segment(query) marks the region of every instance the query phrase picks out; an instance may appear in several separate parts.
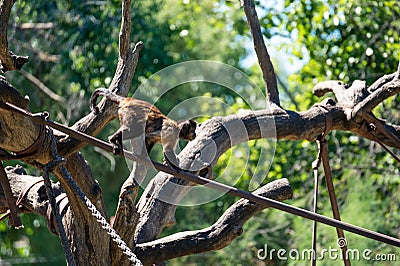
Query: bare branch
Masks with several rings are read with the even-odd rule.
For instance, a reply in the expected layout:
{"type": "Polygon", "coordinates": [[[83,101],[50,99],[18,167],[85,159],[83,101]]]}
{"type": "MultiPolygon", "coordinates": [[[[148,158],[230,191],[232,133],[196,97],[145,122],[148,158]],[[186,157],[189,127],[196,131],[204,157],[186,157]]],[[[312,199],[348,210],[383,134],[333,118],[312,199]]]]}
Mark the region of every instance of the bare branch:
{"type": "Polygon", "coordinates": [[[298,104],[291,93],[290,92],[288,87],[283,82],[279,76],[280,75],[276,75],[277,80],[278,82],[281,86],[292,103],[295,107],[296,110],[299,110],[298,104]]]}
{"type": "MultiPolygon", "coordinates": [[[[365,127],[361,127],[355,120],[347,120],[349,108],[338,105],[325,105],[327,110],[326,114],[316,107],[304,112],[298,112],[288,111],[284,114],[274,114],[263,110],[242,112],[238,115],[234,115],[223,117],[215,117],[203,123],[197,132],[197,138],[189,143],[179,155],[179,160],[183,168],[188,167],[193,164],[193,158],[201,158],[206,150],[210,159],[206,163],[214,165],[223,153],[236,144],[253,139],[266,138],[297,140],[301,139],[313,141],[325,130],[326,122],[325,115],[329,115],[332,119],[332,125],[331,130],[341,130],[350,131],[360,136],[371,140],[375,139],[365,127]],[[233,128],[238,128],[243,124],[246,130],[235,130],[234,140],[226,129],[233,128]]],[[[188,182],[180,180],[164,173],[159,173],[151,182],[145,190],[152,192],[141,197],[138,204],[141,217],[136,234],[137,244],[153,240],[157,237],[174,214],[176,206],[185,195],[189,192],[191,187],[188,182]],[[168,199],[169,203],[164,202],[159,199],[168,199]]],[[[397,143],[380,133],[377,137],[386,145],[400,148],[397,143]]],[[[388,130],[400,138],[399,126],[387,126],[388,130]]],[[[354,88],[358,88],[360,84],[356,83],[354,88]]]]}
{"type": "MultiPolygon", "coordinates": [[[[149,265],[170,259],[187,255],[221,249],[227,246],[236,238],[241,235],[243,229],[243,225],[252,217],[267,207],[267,206],[252,202],[244,199],[240,199],[225,211],[218,221],[209,227],[195,231],[182,232],[153,241],[137,245],[136,249],[136,253],[144,265],[149,265]]],[[[287,179],[281,179],[272,182],[255,191],[254,194],[281,201],[292,198],[292,191],[289,183],[287,179]]]]}
{"type": "MultiPolygon", "coordinates": [[[[100,112],[97,116],[91,113],[81,119],[72,126],[73,129],[80,131],[89,135],[97,135],[111,120],[115,118],[116,112],[116,104],[109,101],[102,101],[100,104],[100,112]]],[[[109,89],[115,91],[120,95],[127,96],[129,89],[138,61],[140,51],[143,46],[143,42],[138,42],[126,62],[121,60],[118,63],[116,72],[109,89]]],[[[88,144],[72,138],[66,138],[59,146],[60,155],[66,156],[75,152],[76,152],[88,144]]]]}
{"type": "Polygon", "coordinates": [[[10,83],[8,83],[4,76],[0,76],[0,91],[1,89],[0,99],[15,105],[20,108],[27,110],[30,102],[28,97],[23,97],[20,92],[13,87],[10,83]]]}
{"type": "MultiPolygon", "coordinates": [[[[9,179],[13,194],[15,199],[17,199],[21,192],[25,189],[30,187],[30,189],[28,190],[24,199],[21,203],[22,206],[21,211],[27,213],[34,213],[41,216],[46,217],[46,214],[48,206],[47,196],[45,191],[43,182],[39,182],[43,180],[43,177],[38,177],[27,175],[25,171],[20,165],[13,167],[9,166],[5,168],[7,175],[9,179]]],[[[0,185],[0,213],[7,211],[8,207],[3,190],[0,185]]],[[[56,196],[62,193],[62,192],[58,182],[57,184],[53,184],[53,190],[56,196]]]]}
{"type": "MultiPolygon", "coordinates": [[[[66,189],[71,208],[70,211],[66,214],[64,226],[76,235],[85,237],[82,239],[77,239],[70,235],[71,247],[76,250],[75,258],[84,261],[77,261],[78,264],[85,264],[85,262],[90,261],[95,264],[107,265],[111,264],[110,251],[110,239],[107,234],[93,218],[88,210],[70,188],[64,179],[64,174],[58,169],[54,173],[66,189]],[[85,241],[85,248],[80,247],[81,241],[85,241]]],[[[99,185],[94,179],[89,167],[81,155],[75,152],[87,144],[79,142],[68,136],[59,146],[60,155],[67,158],[67,162],[66,166],[68,171],[88,197],[104,215],[104,206],[99,185]]],[[[123,14],[120,37],[120,54],[116,71],[110,88],[122,95],[127,95],[137,63],[142,43],[138,43],[132,53],[129,53],[130,13],[130,1],[123,1],[124,14],[123,14]]],[[[96,134],[110,121],[115,117],[115,105],[110,103],[106,103],[103,109],[103,113],[97,116],[90,114],[76,123],[74,128],[92,135],[96,134]]],[[[51,155],[47,154],[42,156],[42,164],[51,159],[51,155]]],[[[36,123],[32,125],[25,125],[24,130],[29,132],[31,127],[36,123]]],[[[10,124],[9,128],[15,133],[15,131],[10,124]]],[[[43,148],[49,147],[47,143],[43,148]]],[[[4,149],[4,144],[0,146],[4,149]]],[[[7,149],[13,151],[13,149],[7,149]]]]}
{"type": "MultiPolygon", "coordinates": [[[[131,83],[138,61],[140,51],[143,46],[143,42],[138,42],[132,52],[129,54],[130,38],[130,28],[131,24],[130,9],[131,0],[127,0],[122,2],[122,16],[121,27],[119,37],[119,54],[117,67],[109,89],[116,92],[118,95],[127,96],[131,83]]],[[[116,104],[109,101],[107,102],[103,100],[100,104],[100,112],[97,116],[91,113],[81,119],[72,126],[73,129],[80,131],[89,135],[96,135],[112,120],[116,117],[116,104]]],[[[65,135],[62,135],[63,139],[58,146],[59,151],[61,156],[67,157],[83,148],[87,143],[82,142],[70,137],[64,138],[65,135]]]]}
{"type": "Polygon", "coordinates": [[[130,10],[131,12],[131,0],[123,0],[122,3],[122,18],[120,31],[119,38],[119,59],[126,60],[129,52],[130,41],[131,19],[130,10]]]}
{"type": "MultiPolygon", "coordinates": [[[[0,113],[0,120],[2,124],[1,131],[2,129],[0,148],[19,154],[25,154],[24,162],[36,164],[39,163],[43,165],[54,158],[50,151],[51,136],[49,128],[42,131],[43,126],[36,123],[32,117],[23,116],[3,110],[0,113]],[[35,143],[39,143],[38,149],[27,152],[35,143]]],[[[69,187],[61,173],[57,172],[55,174],[65,190],[67,194],[71,208],[67,212],[63,219],[64,226],[80,236],[85,236],[84,242],[91,244],[91,248],[84,249],[80,248],[76,252],[76,258],[84,258],[93,257],[90,261],[96,261],[100,258],[105,259],[100,254],[108,254],[105,258],[109,258],[109,238],[107,234],[93,218],[88,210],[73,191],[69,187]]],[[[88,197],[104,215],[104,205],[102,200],[100,187],[94,179],[89,167],[81,154],[75,153],[68,157],[66,166],[78,184],[88,197]]],[[[21,95],[5,81],[0,78],[0,84],[2,91],[0,95],[0,99],[17,105],[21,107],[27,107],[27,100],[21,95]]],[[[79,246],[79,241],[71,240],[71,246],[79,246]]]]}
{"type": "MultiPolygon", "coordinates": [[[[34,123],[31,119],[7,112],[2,111],[0,114],[1,127],[0,128],[0,144],[1,148],[7,150],[15,152],[22,152],[32,145],[39,136],[40,132],[40,126],[34,123]]],[[[29,99],[25,98],[0,75],[0,100],[8,102],[26,110],[29,104],[29,99]]]]}
{"type": "Polygon", "coordinates": [[[27,79],[31,82],[37,87],[44,93],[48,96],[55,101],[62,103],[65,103],[66,101],[67,100],[63,97],[55,93],[50,89],[42,82],[37,78],[31,74],[23,70],[20,70],[20,73],[27,79]]]}
{"type": "Polygon", "coordinates": [[[393,73],[391,74],[385,75],[381,77],[377,80],[370,86],[368,88],[368,92],[371,93],[375,91],[381,87],[382,86],[386,84],[394,79],[396,75],[395,74],[397,73],[393,73]]]}
{"type": "Polygon", "coordinates": [[[369,113],[379,104],[389,97],[398,94],[400,91],[400,79],[396,77],[397,72],[392,74],[383,76],[368,88],[367,89],[365,81],[357,80],[354,81],[351,87],[344,83],[336,80],[320,82],[313,89],[314,94],[320,97],[328,92],[333,91],[339,105],[345,109],[347,120],[353,120],[357,123],[361,122],[363,118],[361,112],[369,113]]]}
{"type": "MultiPolygon", "coordinates": [[[[72,232],[70,236],[71,246],[75,248],[75,255],[76,262],[80,265],[87,264],[87,261],[96,262],[96,265],[111,265],[111,260],[109,253],[109,244],[110,238],[93,217],[81,215],[88,212],[87,208],[72,212],[71,209],[71,197],[68,195],[69,204],[62,214],[63,222],[64,226],[72,232]],[[82,245],[83,240],[87,245],[82,245]],[[80,237],[75,238],[75,234],[80,237]],[[91,219],[83,219],[85,217],[91,219]]],[[[29,213],[34,213],[41,216],[46,217],[49,203],[47,197],[42,181],[42,177],[27,176],[22,167],[18,166],[16,167],[7,167],[6,172],[9,178],[14,197],[17,199],[21,192],[29,188],[24,199],[21,204],[22,206],[22,212],[29,213]]],[[[6,211],[8,207],[3,190],[0,185],[0,212],[6,211]]],[[[60,183],[52,184],[55,196],[60,195],[63,191],[60,186],[60,183]]],[[[101,200],[96,202],[92,201],[97,205],[101,200]]]]}
{"type": "Polygon", "coordinates": [[[4,193],[7,203],[9,210],[9,223],[17,229],[22,227],[22,223],[20,218],[18,214],[18,208],[17,203],[13,196],[13,194],[8,177],[4,169],[2,162],[0,160],[0,183],[4,193]]]}
{"type": "Polygon", "coordinates": [[[27,30],[38,29],[45,30],[52,29],[54,27],[54,23],[50,22],[44,23],[35,23],[29,22],[31,23],[22,23],[16,27],[21,30],[27,30]]]}
{"type": "Polygon", "coordinates": [[[254,4],[252,0],[244,0],[243,3],[244,12],[245,12],[250,30],[253,38],[254,48],[256,52],[259,63],[261,69],[263,74],[263,78],[266,84],[267,103],[271,103],[280,106],[279,96],[277,82],[273,66],[270,59],[263,37],[260,26],[259,19],[258,19],[254,4]]]}
{"type": "MultiPolygon", "coordinates": [[[[143,46],[143,42],[138,42],[131,53],[129,53],[130,47],[130,38],[131,18],[130,14],[131,6],[131,0],[124,0],[122,3],[122,14],[121,27],[119,35],[119,51],[118,62],[114,76],[109,89],[120,95],[125,96],[128,94],[131,83],[138,61],[140,51],[143,46]]],[[[115,118],[116,114],[116,104],[109,101],[102,100],[100,103],[100,112],[97,116],[91,113],[84,117],[74,124],[72,128],[90,135],[97,135],[109,122],[115,118]]],[[[76,152],[88,144],[69,137],[63,140],[63,141],[59,146],[60,155],[65,156],[76,152]]]]}
{"type": "Polygon", "coordinates": [[[344,92],[344,90],[348,88],[348,85],[340,81],[336,80],[329,80],[331,81],[326,81],[320,82],[314,86],[313,90],[313,94],[317,96],[317,97],[321,97],[327,93],[330,92],[334,92],[335,96],[338,95],[339,95],[344,92]]]}
{"type": "MultiPolygon", "coordinates": [[[[139,215],[136,206],[136,199],[138,192],[140,182],[145,176],[147,172],[147,168],[139,163],[133,162],[132,170],[129,176],[122,186],[117,209],[113,226],[116,231],[118,232],[121,237],[130,247],[133,251],[135,248],[134,235],[139,219],[139,215]]],[[[113,243],[111,252],[113,259],[113,265],[130,265],[122,251],[113,243]]]]}
{"type": "Polygon", "coordinates": [[[399,79],[400,79],[400,60],[398,66],[396,73],[396,78],[399,79]]]}
{"type": "Polygon", "coordinates": [[[369,95],[362,101],[357,104],[354,108],[352,115],[352,117],[357,117],[360,111],[367,112],[367,113],[371,111],[379,104],[383,101],[391,96],[398,94],[400,91],[400,79],[394,78],[394,79],[385,84],[380,86],[380,88],[376,90],[369,95]]]}
{"type": "Polygon", "coordinates": [[[14,0],[2,0],[0,3],[0,64],[0,68],[5,72],[11,70],[19,70],[28,60],[28,56],[20,56],[16,55],[10,51],[8,49],[7,31],[10,14],[12,7],[15,2],[14,0]]]}
{"type": "MultiPolygon", "coordinates": [[[[60,62],[61,55],[54,55],[46,53],[45,51],[39,50],[31,45],[30,43],[17,43],[23,48],[31,51],[31,53],[38,57],[38,59],[45,62],[58,63],[60,62]]],[[[16,43],[16,40],[14,39],[13,38],[12,42],[16,43]]]]}

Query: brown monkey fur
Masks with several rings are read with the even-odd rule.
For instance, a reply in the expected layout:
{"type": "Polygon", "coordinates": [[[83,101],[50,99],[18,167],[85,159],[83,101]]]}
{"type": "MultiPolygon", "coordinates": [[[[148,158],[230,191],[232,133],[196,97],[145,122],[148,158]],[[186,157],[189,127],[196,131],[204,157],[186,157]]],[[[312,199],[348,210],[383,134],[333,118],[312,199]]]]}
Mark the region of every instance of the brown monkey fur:
{"type": "Polygon", "coordinates": [[[145,101],[132,98],[127,98],[120,96],[105,88],[100,88],[95,90],[91,98],[91,109],[96,115],[99,111],[96,103],[98,96],[103,96],[109,100],[118,103],[118,115],[121,125],[119,129],[113,135],[109,137],[109,141],[114,147],[114,153],[119,154],[123,152],[122,138],[126,139],[130,139],[138,137],[144,133],[147,153],[151,153],[150,152],[155,143],[159,143],[163,146],[164,157],[167,163],[172,167],[180,169],[178,161],[174,150],[178,142],[179,138],[190,141],[196,137],[195,131],[197,126],[196,122],[192,120],[188,120],[180,122],[173,120],[162,114],[160,110],[150,103],[145,101]]]}

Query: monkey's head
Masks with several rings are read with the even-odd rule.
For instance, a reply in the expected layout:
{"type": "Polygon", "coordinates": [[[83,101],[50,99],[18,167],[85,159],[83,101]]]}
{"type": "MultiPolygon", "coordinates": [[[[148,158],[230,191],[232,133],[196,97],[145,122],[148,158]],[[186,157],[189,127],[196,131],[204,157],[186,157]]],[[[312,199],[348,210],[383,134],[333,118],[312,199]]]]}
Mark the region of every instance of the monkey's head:
{"type": "Polygon", "coordinates": [[[195,132],[197,125],[196,121],[192,120],[186,120],[178,123],[180,129],[179,138],[190,141],[196,138],[196,134],[195,132]]]}

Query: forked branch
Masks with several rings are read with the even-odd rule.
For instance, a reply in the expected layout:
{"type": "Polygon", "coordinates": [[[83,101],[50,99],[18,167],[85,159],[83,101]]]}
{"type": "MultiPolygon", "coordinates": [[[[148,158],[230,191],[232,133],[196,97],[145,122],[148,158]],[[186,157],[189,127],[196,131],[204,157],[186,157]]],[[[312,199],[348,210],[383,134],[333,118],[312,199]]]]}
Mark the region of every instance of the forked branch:
{"type": "MultiPolygon", "coordinates": [[[[245,199],[241,199],[226,210],[219,220],[209,227],[200,230],[183,232],[178,233],[153,241],[137,245],[136,249],[136,253],[144,265],[149,265],[182,256],[221,249],[227,246],[236,238],[242,234],[244,224],[253,216],[268,206],[252,202],[245,199]]],[[[281,201],[292,198],[293,193],[287,179],[280,179],[267,184],[254,192],[254,194],[281,201]]]]}
{"type": "MultiPolygon", "coordinates": [[[[122,12],[121,27],[119,35],[119,49],[118,62],[114,76],[109,89],[115,92],[119,95],[124,96],[128,94],[132,79],[138,62],[140,50],[143,48],[143,42],[137,42],[134,48],[130,53],[130,36],[131,18],[130,14],[131,10],[131,0],[124,0],[122,3],[122,12]]],[[[92,113],[87,115],[74,124],[71,128],[93,136],[97,135],[109,122],[115,118],[115,112],[116,104],[109,101],[107,102],[103,100],[100,104],[100,112],[97,116],[92,113]]],[[[59,146],[60,155],[67,156],[78,151],[88,144],[69,137],[64,139],[62,143],[59,146]]]]}

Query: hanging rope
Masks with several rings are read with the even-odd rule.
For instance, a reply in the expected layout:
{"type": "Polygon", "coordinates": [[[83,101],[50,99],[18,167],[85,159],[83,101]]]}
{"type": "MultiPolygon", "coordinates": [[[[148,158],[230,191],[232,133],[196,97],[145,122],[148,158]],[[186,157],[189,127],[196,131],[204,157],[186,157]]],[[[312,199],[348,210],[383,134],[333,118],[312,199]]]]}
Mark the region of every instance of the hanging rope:
{"type": "Polygon", "coordinates": [[[140,261],[132,251],[116,232],[102,215],[87,197],[70,175],[67,170],[64,166],[60,166],[59,170],[64,179],[68,184],[69,186],[78,197],[86,206],[90,210],[91,214],[95,217],[97,222],[101,224],[102,228],[106,230],[107,234],[110,235],[112,240],[117,243],[118,247],[122,250],[122,252],[128,256],[130,261],[136,265],[143,265],[140,261]]]}
{"type": "MultiPolygon", "coordinates": [[[[60,157],[57,150],[56,141],[52,134],[51,150],[54,161],[47,164],[44,168],[45,172],[44,176],[46,191],[51,199],[50,203],[54,214],[57,227],[66,256],[69,265],[75,265],[73,258],[62,222],[58,206],[52,192],[51,185],[48,173],[58,167],[62,176],[69,186],[78,197],[86,206],[94,217],[95,217],[97,222],[101,224],[102,228],[106,230],[107,234],[110,235],[112,240],[117,243],[118,247],[122,250],[122,252],[128,256],[130,261],[135,265],[143,265],[140,261],[127,245],[110,225],[107,221],[86,196],[75,181],[72,178],[63,164],[65,164],[65,159],[60,157]]],[[[45,113],[45,119],[49,118],[45,113]]]]}
{"type": "Polygon", "coordinates": [[[53,158],[53,160],[42,167],[43,171],[44,186],[50,203],[57,227],[57,229],[66,258],[68,265],[76,265],[74,260],[66,233],[62,222],[62,218],[60,214],[59,207],[56,201],[49,176],[49,172],[50,172],[65,162],[63,159],[57,156],[57,152],[56,141],[51,129],[48,133],[51,137],[51,142],[50,147],[53,158]]]}

